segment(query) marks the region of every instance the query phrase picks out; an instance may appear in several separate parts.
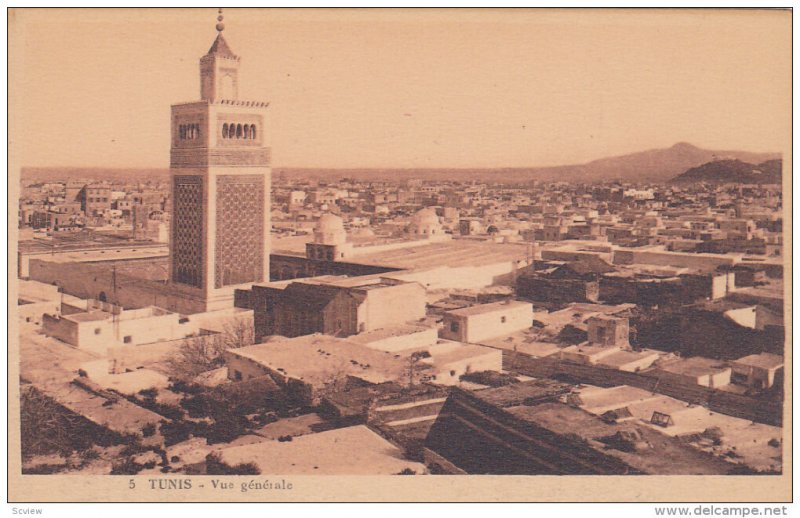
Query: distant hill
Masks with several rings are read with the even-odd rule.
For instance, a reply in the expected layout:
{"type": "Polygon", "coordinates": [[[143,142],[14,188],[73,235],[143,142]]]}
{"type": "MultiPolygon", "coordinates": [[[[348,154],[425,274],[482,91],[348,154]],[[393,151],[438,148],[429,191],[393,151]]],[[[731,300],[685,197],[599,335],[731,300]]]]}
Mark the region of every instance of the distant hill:
{"type": "Polygon", "coordinates": [[[405,179],[416,178],[436,180],[452,179],[490,181],[562,181],[576,183],[593,183],[612,181],[665,183],[688,169],[711,161],[723,159],[735,159],[755,163],[781,158],[780,153],[757,153],[742,151],[705,150],[687,143],[679,143],[669,148],[648,150],[631,154],[599,159],[585,164],[548,167],[476,169],[437,168],[433,169],[339,169],[328,170],[275,168],[274,175],[284,171],[289,178],[298,175],[321,178],[347,177],[365,179],[405,179]]]}
{"type": "MultiPolygon", "coordinates": [[[[604,181],[649,182],[666,182],[689,169],[717,160],[739,160],[751,163],[758,163],[781,158],[779,153],[756,153],[741,151],[719,151],[702,149],[687,143],[679,143],[669,148],[649,150],[626,155],[604,158],[583,164],[548,167],[497,168],[361,168],[339,169],[273,167],[273,176],[285,174],[287,178],[303,177],[321,179],[336,179],[344,177],[365,180],[405,180],[414,178],[436,180],[524,182],[532,180],[595,183],[604,181]]],[[[134,178],[166,178],[169,170],[163,169],[52,168],[23,168],[22,177],[27,180],[48,181],[80,177],[114,180],[124,180],[134,178]]]]}
{"type": "MultiPolygon", "coordinates": [[[[688,169],[716,160],[725,159],[735,159],[755,163],[781,158],[780,153],[755,153],[743,151],[726,151],[702,149],[687,143],[678,143],[669,148],[651,150],[620,156],[596,160],[581,166],[571,166],[579,168],[586,181],[620,180],[633,181],[665,182],[688,169]]],[[[561,170],[562,174],[575,172],[561,170]]]]}
{"type": "Polygon", "coordinates": [[[702,182],[711,183],[776,184],[781,184],[782,159],[776,159],[763,162],[756,165],[739,160],[720,160],[707,163],[690,169],[674,178],[671,182],[681,184],[702,182]]]}

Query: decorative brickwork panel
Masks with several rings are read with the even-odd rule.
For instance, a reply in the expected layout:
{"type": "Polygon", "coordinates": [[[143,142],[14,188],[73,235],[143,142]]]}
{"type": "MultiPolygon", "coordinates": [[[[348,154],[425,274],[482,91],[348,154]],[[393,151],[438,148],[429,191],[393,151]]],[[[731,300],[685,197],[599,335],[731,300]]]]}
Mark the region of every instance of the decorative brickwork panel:
{"type": "Polygon", "coordinates": [[[172,265],[173,269],[172,278],[176,282],[199,288],[203,286],[203,185],[201,177],[181,175],[173,177],[173,208],[172,265]]]}
{"type": "Polygon", "coordinates": [[[269,167],[270,163],[270,148],[244,149],[227,149],[193,150],[172,148],[171,153],[171,168],[199,168],[211,166],[242,167],[260,166],[269,167]]]}
{"type": "Polygon", "coordinates": [[[263,237],[264,229],[264,177],[260,175],[219,175],[217,179],[216,231],[215,266],[215,288],[244,283],[263,281],[263,271],[265,248],[263,237]]]}

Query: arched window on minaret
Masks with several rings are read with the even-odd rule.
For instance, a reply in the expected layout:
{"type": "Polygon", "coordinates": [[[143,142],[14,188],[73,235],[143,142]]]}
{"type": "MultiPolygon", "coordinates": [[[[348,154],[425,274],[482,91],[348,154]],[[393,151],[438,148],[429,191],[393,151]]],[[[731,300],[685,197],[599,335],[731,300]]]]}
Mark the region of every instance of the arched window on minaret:
{"type": "Polygon", "coordinates": [[[179,125],[179,139],[183,140],[185,138],[184,131],[184,127],[183,125],[179,125]]]}
{"type": "Polygon", "coordinates": [[[243,129],[241,124],[237,124],[236,131],[236,138],[242,138],[243,134],[243,129]]]}
{"type": "Polygon", "coordinates": [[[222,128],[222,135],[223,139],[228,138],[228,125],[229,124],[225,123],[222,128]]]}
{"type": "Polygon", "coordinates": [[[250,134],[252,139],[256,139],[256,127],[254,124],[250,126],[250,134]]]}
{"type": "Polygon", "coordinates": [[[250,139],[250,130],[249,125],[247,125],[245,124],[243,128],[243,135],[244,139],[250,139]]]}
{"type": "Polygon", "coordinates": [[[201,127],[199,124],[195,124],[195,138],[198,138],[198,140],[201,136],[201,127]]]}

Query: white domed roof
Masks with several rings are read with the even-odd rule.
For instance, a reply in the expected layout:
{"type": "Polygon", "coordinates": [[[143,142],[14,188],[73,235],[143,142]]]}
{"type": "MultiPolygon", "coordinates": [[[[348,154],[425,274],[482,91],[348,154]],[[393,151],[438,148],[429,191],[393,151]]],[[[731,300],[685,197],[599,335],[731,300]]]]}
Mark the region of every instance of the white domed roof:
{"type": "Polygon", "coordinates": [[[316,228],[319,231],[323,232],[327,232],[344,231],[344,226],[342,218],[332,214],[327,213],[322,215],[318,221],[316,228]]]}
{"type": "Polygon", "coordinates": [[[439,218],[436,213],[435,209],[429,207],[422,209],[413,215],[412,219],[412,223],[418,226],[426,226],[437,225],[440,223],[439,218]]]}
{"type": "Polygon", "coordinates": [[[411,234],[425,236],[429,238],[437,234],[442,234],[442,227],[439,218],[436,213],[435,209],[429,207],[421,210],[412,216],[408,230],[411,234]]]}

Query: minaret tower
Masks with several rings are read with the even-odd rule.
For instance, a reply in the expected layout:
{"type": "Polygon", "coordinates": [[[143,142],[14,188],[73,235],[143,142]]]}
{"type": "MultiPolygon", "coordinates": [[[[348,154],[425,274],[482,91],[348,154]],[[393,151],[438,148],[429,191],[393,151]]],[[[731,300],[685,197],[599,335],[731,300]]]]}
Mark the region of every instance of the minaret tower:
{"type": "Polygon", "coordinates": [[[208,311],[232,306],[234,288],[269,280],[270,220],[270,153],[266,124],[268,103],[240,100],[238,94],[240,58],[234,54],[223,37],[224,25],[221,10],[216,27],[218,34],[207,54],[200,59],[201,101],[172,105],[171,116],[171,176],[172,212],[170,251],[170,280],[174,289],[189,301],[187,312],[208,311]]]}

